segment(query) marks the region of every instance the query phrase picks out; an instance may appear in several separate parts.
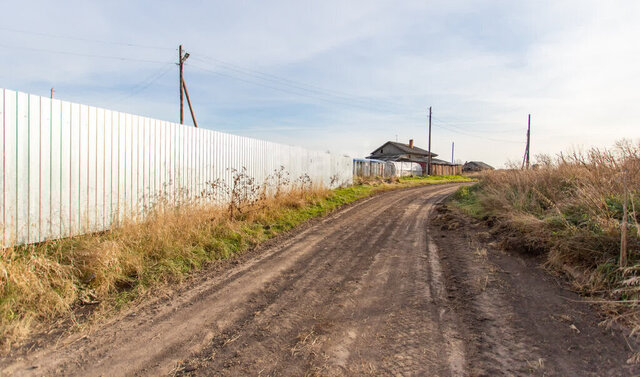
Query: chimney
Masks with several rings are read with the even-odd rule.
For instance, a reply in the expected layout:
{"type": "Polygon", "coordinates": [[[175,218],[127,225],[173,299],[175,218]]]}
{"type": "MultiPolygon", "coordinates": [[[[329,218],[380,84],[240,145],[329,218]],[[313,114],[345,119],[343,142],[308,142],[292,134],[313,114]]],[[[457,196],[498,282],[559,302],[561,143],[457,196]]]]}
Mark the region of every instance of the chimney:
{"type": "Polygon", "coordinates": [[[413,144],[414,140],[412,139],[410,139],[409,142],[409,148],[413,148],[413,144]]]}

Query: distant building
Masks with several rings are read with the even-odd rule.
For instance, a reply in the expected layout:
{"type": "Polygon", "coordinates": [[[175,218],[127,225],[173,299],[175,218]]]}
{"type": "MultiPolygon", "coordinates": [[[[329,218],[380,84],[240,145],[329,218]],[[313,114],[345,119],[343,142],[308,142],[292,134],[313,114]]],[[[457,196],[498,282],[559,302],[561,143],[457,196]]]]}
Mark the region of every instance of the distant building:
{"type": "Polygon", "coordinates": [[[429,152],[414,145],[413,140],[410,140],[408,144],[390,141],[387,142],[372,152],[367,158],[385,161],[400,162],[411,162],[420,164],[422,168],[422,175],[427,175],[427,164],[429,160],[429,154],[431,157],[431,169],[432,175],[450,175],[461,174],[462,170],[462,166],[457,164],[453,164],[446,161],[435,158],[437,154],[429,152]]]}
{"type": "Polygon", "coordinates": [[[479,161],[469,161],[464,164],[462,168],[463,173],[464,172],[477,172],[487,170],[493,170],[495,169],[491,166],[483,162],[479,161]]]}
{"type": "MultiPolygon", "coordinates": [[[[397,142],[389,141],[384,144],[371,153],[367,158],[370,159],[375,159],[387,161],[402,161],[423,162],[427,160],[429,155],[429,152],[414,145],[413,140],[409,140],[409,144],[405,144],[397,142]]],[[[434,153],[431,153],[432,159],[438,155],[434,153]]]]}

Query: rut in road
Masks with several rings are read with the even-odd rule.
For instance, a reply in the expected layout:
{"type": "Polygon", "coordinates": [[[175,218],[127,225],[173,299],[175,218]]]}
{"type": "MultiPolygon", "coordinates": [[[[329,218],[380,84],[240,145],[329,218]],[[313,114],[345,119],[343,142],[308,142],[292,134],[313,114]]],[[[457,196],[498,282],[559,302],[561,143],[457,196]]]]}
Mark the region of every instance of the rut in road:
{"type": "Polygon", "coordinates": [[[199,374],[226,375],[303,375],[307,374],[336,375],[390,374],[411,375],[428,370],[438,375],[462,371],[464,364],[462,345],[455,337],[452,323],[441,320],[442,283],[429,278],[441,278],[436,257],[427,252],[425,225],[431,204],[445,196],[439,193],[433,196],[409,194],[393,201],[353,226],[342,228],[323,241],[321,249],[302,265],[286,272],[267,289],[268,296],[254,298],[258,309],[244,321],[218,338],[188,363],[189,369],[197,368],[199,374]]]}
{"type": "Polygon", "coordinates": [[[431,206],[456,190],[456,185],[422,187],[391,192],[361,201],[326,218],[296,235],[222,274],[206,276],[170,300],[160,300],[128,312],[86,337],[70,340],[57,347],[36,352],[17,362],[4,363],[3,372],[18,375],[153,375],[186,372],[199,375],[226,375],[385,374],[421,374],[427,372],[434,375],[461,374],[465,368],[463,344],[455,330],[457,318],[444,304],[444,286],[437,256],[429,244],[426,225],[431,206]]]}

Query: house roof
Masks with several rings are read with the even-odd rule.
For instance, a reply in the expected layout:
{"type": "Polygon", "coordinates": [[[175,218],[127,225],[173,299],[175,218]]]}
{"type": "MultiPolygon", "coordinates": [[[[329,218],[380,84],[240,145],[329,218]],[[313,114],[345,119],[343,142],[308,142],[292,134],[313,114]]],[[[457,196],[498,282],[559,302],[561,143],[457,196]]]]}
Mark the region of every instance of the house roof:
{"type": "MultiPolygon", "coordinates": [[[[389,141],[374,150],[371,154],[372,155],[378,150],[382,148],[387,145],[392,145],[395,147],[408,154],[421,155],[428,156],[429,152],[425,150],[414,145],[413,149],[407,144],[389,141]]],[[[432,158],[438,155],[432,152],[431,153],[432,158]]],[[[389,155],[388,153],[383,155],[389,155]]]]}
{"type": "Polygon", "coordinates": [[[387,161],[383,160],[373,159],[367,158],[353,158],[353,161],[356,162],[376,162],[383,163],[387,161]]]}
{"type": "Polygon", "coordinates": [[[464,164],[466,166],[475,166],[482,169],[486,169],[490,170],[494,169],[493,167],[483,162],[479,161],[469,161],[464,164]]]}

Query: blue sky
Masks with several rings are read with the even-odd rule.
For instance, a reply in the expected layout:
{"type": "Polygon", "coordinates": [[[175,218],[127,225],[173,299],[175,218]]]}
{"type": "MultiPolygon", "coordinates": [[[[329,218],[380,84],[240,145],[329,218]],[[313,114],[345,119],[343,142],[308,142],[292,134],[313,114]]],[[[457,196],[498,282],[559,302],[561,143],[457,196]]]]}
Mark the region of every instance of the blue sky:
{"type": "Polygon", "coordinates": [[[331,150],[362,158],[385,141],[415,139],[418,146],[426,147],[426,126],[428,106],[434,107],[432,150],[449,160],[452,140],[456,143],[456,160],[483,160],[497,166],[523,158],[527,114],[532,113],[532,154],[561,152],[572,148],[605,147],[622,138],[638,139],[640,110],[640,3],[636,1],[316,1],[191,1],[187,2],[151,1],[27,1],[4,3],[0,26],[0,87],[44,95],[53,87],[57,98],[174,121],[178,120],[177,44],[182,44],[191,55],[185,67],[185,77],[200,127],[322,150],[331,150]]]}

